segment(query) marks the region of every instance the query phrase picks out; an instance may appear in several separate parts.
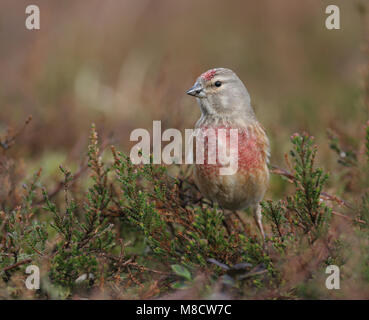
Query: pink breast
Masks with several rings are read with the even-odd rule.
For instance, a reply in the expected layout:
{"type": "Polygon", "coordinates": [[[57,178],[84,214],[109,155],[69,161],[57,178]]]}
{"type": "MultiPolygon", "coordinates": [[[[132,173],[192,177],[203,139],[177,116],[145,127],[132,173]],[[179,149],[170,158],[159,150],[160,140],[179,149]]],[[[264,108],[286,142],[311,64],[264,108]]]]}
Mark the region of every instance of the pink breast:
{"type": "MultiPolygon", "coordinates": [[[[238,162],[238,172],[245,173],[249,173],[255,169],[258,169],[264,166],[265,162],[264,155],[264,136],[260,136],[256,131],[249,128],[238,129],[238,142],[235,147],[238,148],[238,152],[235,152],[236,161],[238,162]]],[[[220,126],[215,128],[205,127],[201,127],[201,133],[205,134],[208,129],[213,129],[215,134],[216,139],[213,140],[205,138],[204,147],[204,164],[199,166],[200,170],[205,170],[207,174],[215,174],[222,165],[219,159],[218,147],[222,148],[226,148],[227,152],[229,152],[230,142],[230,127],[220,126]],[[221,129],[226,129],[226,144],[220,145],[218,130],[221,129]],[[216,164],[209,163],[209,154],[213,154],[215,149],[216,154],[214,155],[216,159],[216,164]]]]}

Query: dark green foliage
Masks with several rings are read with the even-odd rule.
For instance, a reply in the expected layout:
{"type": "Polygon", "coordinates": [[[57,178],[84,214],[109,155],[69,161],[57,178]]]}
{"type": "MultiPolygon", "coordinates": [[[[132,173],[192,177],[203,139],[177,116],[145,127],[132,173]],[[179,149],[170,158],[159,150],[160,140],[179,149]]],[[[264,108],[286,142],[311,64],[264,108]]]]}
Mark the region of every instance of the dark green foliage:
{"type": "Polygon", "coordinates": [[[287,223],[289,222],[287,216],[287,210],[284,202],[280,201],[274,202],[270,200],[269,201],[265,201],[261,204],[264,211],[265,216],[267,220],[271,225],[272,234],[270,238],[274,245],[283,248],[285,247],[284,242],[289,235],[294,233],[291,230],[291,226],[287,223]]]}
{"type": "Polygon", "coordinates": [[[3,281],[8,283],[19,268],[23,268],[26,263],[30,263],[39,259],[43,254],[48,236],[45,224],[40,222],[35,219],[38,209],[35,205],[36,191],[38,188],[41,170],[34,174],[30,182],[19,187],[20,181],[23,177],[23,173],[18,168],[15,160],[9,155],[9,151],[13,146],[17,138],[25,129],[30,122],[32,118],[28,117],[24,124],[18,131],[8,130],[4,137],[0,137],[0,225],[0,276],[3,281]]]}
{"type": "Polygon", "coordinates": [[[60,239],[56,245],[54,251],[51,264],[50,277],[56,284],[69,287],[73,287],[77,278],[84,274],[96,274],[97,271],[98,259],[102,257],[115,245],[114,240],[114,235],[112,231],[113,226],[103,214],[103,210],[107,208],[111,199],[111,195],[107,183],[107,176],[109,169],[104,167],[99,157],[99,150],[97,144],[97,136],[94,125],[92,126],[88,156],[89,160],[88,165],[92,171],[93,186],[89,188],[84,205],[81,209],[73,199],[69,199],[68,190],[68,185],[72,178],[71,172],[61,167],[60,168],[64,176],[65,207],[65,212],[61,213],[53,203],[51,203],[45,190],[43,192],[45,203],[45,209],[53,214],[53,221],[50,225],[59,233],[60,239]]]}
{"type": "Polygon", "coordinates": [[[359,211],[359,219],[365,222],[365,224],[361,223],[357,223],[358,226],[364,229],[367,229],[369,225],[369,193],[365,193],[362,197],[361,201],[362,201],[359,211]]]}
{"type": "MultiPolygon", "coordinates": [[[[0,211],[0,233],[1,237],[0,254],[0,268],[5,269],[24,261],[36,261],[45,249],[45,244],[48,237],[46,230],[45,224],[34,220],[33,217],[36,211],[33,207],[36,186],[40,176],[40,170],[33,178],[32,182],[28,185],[24,184],[25,195],[22,198],[22,204],[13,209],[8,212],[0,211]]],[[[7,281],[15,269],[10,269],[0,275],[7,281]]]]}
{"type": "MultiPolygon", "coordinates": [[[[283,267],[301,258],[301,265],[306,265],[306,261],[314,261],[314,272],[320,272],[328,263],[344,266],[350,261],[346,252],[350,246],[337,235],[327,236],[332,232],[330,228],[331,209],[322,193],[328,177],[322,169],[314,167],[317,148],[313,144],[313,138],[305,134],[295,134],[291,139],[292,143],[290,173],[284,171],[288,180],[293,183],[293,191],[283,199],[276,201],[268,200],[262,203],[268,234],[266,250],[250,231],[247,224],[238,216],[222,210],[201,197],[190,178],[183,178],[181,173],[174,177],[170,176],[165,168],[151,163],[147,165],[134,165],[127,156],[112,147],[113,157],[110,164],[103,164],[95,127],[92,125],[88,153],[88,170],[91,178],[87,192],[79,191],[74,187],[78,176],[60,165],[60,169],[64,178],[58,196],[43,189],[40,196],[39,184],[40,172],[36,174],[30,184],[24,185],[20,205],[12,207],[10,200],[3,205],[0,215],[1,240],[0,261],[2,281],[8,285],[6,295],[18,286],[13,282],[24,277],[24,267],[30,263],[42,266],[44,283],[38,293],[38,297],[69,297],[76,294],[88,294],[102,288],[112,297],[155,297],[174,290],[184,290],[196,287],[199,274],[204,276],[202,295],[211,293],[212,288],[218,287],[234,297],[248,297],[259,292],[275,292],[277,287],[283,297],[311,297],[310,286],[300,282],[292,288],[285,284],[290,278],[290,274],[284,274],[283,267]],[[321,248],[325,248],[318,258],[312,258],[321,248]]],[[[360,239],[366,239],[369,222],[369,196],[365,194],[356,220],[360,226],[360,239]]],[[[367,265],[363,263],[358,266],[363,279],[369,279],[367,265]]],[[[304,266],[302,279],[311,279],[314,273],[304,266]]],[[[367,247],[363,246],[362,257],[369,256],[367,247]]]]}
{"type": "Polygon", "coordinates": [[[328,178],[328,174],[325,174],[321,168],[314,169],[314,164],[317,148],[313,143],[313,138],[305,134],[300,135],[296,134],[290,139],[295,148],[291,152],[294,164],[294,182],[296,189],[295,194],[287,199],[287,209],[294,213],[293,217],[297,227],[301,229],[305,234],[309,234],[310,241],[314,241],[319,235],[327,229],[331,210],[321,199],[321,193],[324,185],[328,178]]]}
{"type": "Polygon", "coordinates": [[[113,150],[115,161],[114,167],[122,192],[119,204],[121,218],[137,227],[139,231],[143,233],[145,241],[158,261],[174,264],[179,262],[192,268],[197,267],[208,268],[207,258],[214,258],[225,263],[233,264],[242,261],[256,262],[265,259],[261,246],[254,240],[246,237],[236,230],[228,234],[224,224],[223,212],[215,207],[211,208],[206,205],[198,206],[181,201],[181,190],[179,181],[167,175],[164,168],[152,164],[144,165],[133,165],[128,157],[113,150]]]}
{"type": "Polygon", "coordinates": [[[263,203],[264,212],[267,218],[272,224],[272,228],[274,239],[278,239],[277,243],[283,243],[285,238],[295,234],[295,230],[299,230],[303,234],[308,236],[309,242],[314,242],[323,232],[327,230],[331,214],[331,209],[322,201],[321,197],[322,189],[328,178],[328,174],[325,174],[321,168],[314,168],[317,147],[313,145],[313,138],[305,134],[295,134],[290,138],[294,148],[290,152],[293,163],[292,179],[295,186],[295,191],[293,195],[287,196],[286,200],[277,202],[268,201],[263,203]]]}

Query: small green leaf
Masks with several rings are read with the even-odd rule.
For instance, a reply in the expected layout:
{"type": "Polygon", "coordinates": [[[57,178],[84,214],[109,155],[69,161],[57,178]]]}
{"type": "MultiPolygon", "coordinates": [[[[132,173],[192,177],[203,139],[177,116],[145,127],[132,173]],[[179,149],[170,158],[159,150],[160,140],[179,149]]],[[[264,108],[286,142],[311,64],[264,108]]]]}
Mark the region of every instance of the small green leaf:
{"type": "Polygon", "coordinates": [[[189,281],[191,281],[192,280],[191,273],[184,267],[180,265],[174,264],[176,265],[171,265],[171,267],[175,274],[184,278],[189,281]]]}
{"type": "Polygon", "coordinates": [[[186,284],[182,282],[176,282],[174,283],[170,286],[174,289],[187,289],[189,286],[186,284]]]}

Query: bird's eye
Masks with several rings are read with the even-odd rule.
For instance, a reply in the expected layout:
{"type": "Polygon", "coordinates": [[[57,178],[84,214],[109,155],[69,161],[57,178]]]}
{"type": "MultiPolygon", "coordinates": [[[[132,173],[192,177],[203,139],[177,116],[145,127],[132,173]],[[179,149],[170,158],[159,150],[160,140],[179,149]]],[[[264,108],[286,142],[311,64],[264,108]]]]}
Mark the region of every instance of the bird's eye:
{"type": "Polygon", "coordinates": [[[215,84],[216,87],[220,87],[222,85],[221,81],[216,81],[215,84]]]}

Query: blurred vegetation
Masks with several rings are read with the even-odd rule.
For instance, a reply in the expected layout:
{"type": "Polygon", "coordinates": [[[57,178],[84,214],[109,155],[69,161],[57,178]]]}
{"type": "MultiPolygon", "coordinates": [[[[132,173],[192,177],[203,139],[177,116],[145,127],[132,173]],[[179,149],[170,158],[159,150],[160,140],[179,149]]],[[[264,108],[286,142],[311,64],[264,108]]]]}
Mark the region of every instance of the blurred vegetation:
{"type": "Polygon", "coordinates": [[[82,1],[44,2],[35,0],[41,11],[41,31],[28,31],[24,27],[26,1],[4,0],[0,17],[0,298],[222,298],[289,299],[369,298],[369,267],[369,122],[369,21],[366,1],[338,2],[341,12],[341,30],[325,30],[325,8],[330,2],[317,0],[301,3],[291,0],[235,1],[230,4],[219,1],[89,1],[88,5],[82,1]],[[271,184],[263,204],[263,213],[268,237],[265,250],[252,220],[224,212],[200,196],[186,167],[133,166],[126,156],[130,151],[129,133],[136,128],[151,129],[153,120],[161,120],[163,128],[191,128],[200,115],[198,108],[185,93],[199,74],[212,67],[228,67],[236,72],[248,88],[258,118],[266,129],[271,142],[271,184]],[[31,291],[24,287],[25,269],[30,264],[41,266],[41,290],[31,291]],[[337,264],[341,270],[341,290],[325,289],[325,266],[337,264]]]}

